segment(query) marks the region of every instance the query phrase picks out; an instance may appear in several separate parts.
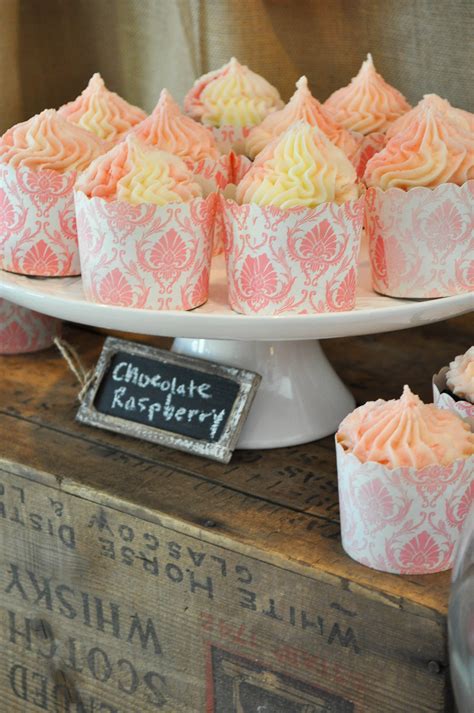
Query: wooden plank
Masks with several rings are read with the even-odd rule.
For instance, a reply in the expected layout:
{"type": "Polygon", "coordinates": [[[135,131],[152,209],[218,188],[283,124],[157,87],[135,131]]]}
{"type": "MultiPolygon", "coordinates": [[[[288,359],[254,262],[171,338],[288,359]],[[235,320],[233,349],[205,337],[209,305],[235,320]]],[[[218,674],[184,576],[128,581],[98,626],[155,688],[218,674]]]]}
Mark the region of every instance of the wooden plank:
{"type": "MultiPolygon", "coordinates": [[[[152,503],[128,515],[122,509],[124,501],[91,491],[86,474],[91,463],[104,465],[109,480],[129,474],[131,501],[144,482],[133,463],[110,460],[106,449],[25,423],[24,444],[36,437],[44,453],[37,460],[47,466],[58,451],[53,441],[58,437],[69,454],[53,471],[57,477],[4,463],[0,478],[2,537],[0,548],[0,638],[5,644],[0,653],[0,696],[9,713],[56,710],[56,698],[71,713],[140,713],[157,709],[170,713],[230,713],[229,700],[249,695],[254,703],[280,700],[280,710],[294,713],[298,699],[314,706],[314,710],[359,711],[366,713],[422,713],[445,710],[445,680],[444,621],[405,611],[399,602],[382,597],[369,599],[363,589],[354,591],[344,579],[321,577],[315,567],[288,571],[253,546],[234,548],[234,534],[218,523],[223,532],[179,520],[179,494],[184,492],[182,480],[191,476],[162,472],[155,465],[147,476],[166,490],[171,482],[177,494],[172,517],[168,493],[164,497],[166,515],[152,503]],[[61,477],[62,466],[78,462],[71,476],[61,477]],[[10,470],[22,470],[21,477],[10,470]]],[[[228,511],[229,523],[240,511],[241,502],[223,492],[216,501],[228,511]]],[[[200,518],[203,496],[198,487],[195,514],[200,518]]],[[[261,512],[257,506],[245,520],[248,525],[261,512]]],[[[268,530],[269,550],[274,546],[272,521],[268,530]]]]}

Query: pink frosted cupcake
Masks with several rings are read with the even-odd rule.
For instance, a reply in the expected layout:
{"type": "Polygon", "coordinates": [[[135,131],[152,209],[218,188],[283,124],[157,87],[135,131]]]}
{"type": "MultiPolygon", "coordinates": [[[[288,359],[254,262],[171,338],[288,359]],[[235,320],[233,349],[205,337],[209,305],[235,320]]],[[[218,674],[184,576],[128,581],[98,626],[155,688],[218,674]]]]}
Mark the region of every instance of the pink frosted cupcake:
{"type": "Polygon", "coordinates": [[[87,299],[108,304],[153,309],[192,309],[206,301],[208,293],[215,197],[202,198],[202,189],[186,165],[179,157],[142,143],[131,135],[93,163],[76,184],[76,204],[83,284],[87,299]]]}
{"type": "Polygon", "coordinates": [[[451,121],[447,113],[441,113],[429,104],[424,104],[403,131],[390,138],[385,148],[368,161],[364,177],[369,190],[366,195],[366,228],[369,236],[374,290],[395,297],[420,298],[440,297],[468,292],[474,290],[472,216],[474,192],[474,148],[471,135],[461,124],[451,121]]]}
{"type": "Polygon", "coordinates": [[[474,133],[474,114],[464,110],[453,107],[447,100],[442,98],[435,94],[426,94],[423,98],[415,107],[391,123],[386,132],[386,139],[388,140],[394,137],[395,135],[405,131],[409,124],[414,120],[418,121],[422,119],[426,109],[430,108],[434,109],[437,113],[442,114],[449,121],[459,126],[462,131],[474,133]]]}
{"type": "Polygon", "coordinates": [[[352,161],[360,145],[361,137],[347,130],[341,125],[334,121],[331,115],[312,94],[308,86],[307,78],[303,75],[296,84],[296,90],[288,103],[281,109],[273,112],[266,117],[261,124],[251,129],[246,141],[246,154],[252,159],[272,141],[279,136],[297,121],[303,120],[310,125],[318,127],[327,137],[330,141],[343,151],[352,161]]]}
{"type": "Polygon", "coordinates": [[[454,412],[468,423],[472,431],[474,431],[474,347],[470,347],[465,353],[456,357],[448,366],[443,368],[433,378],[433,388],[434,402],[437,406],[454,412]]]}
{"type": "Polygon", "coordinates": [[[334,120],[349,130],[361,133],[366,137],[361,145],[359,159],[359,175],[362,175],[366,164],[372,155],[381,149],[385,142],[385,134],[393,122],[410,110],[410,106],[401,93],[386,82],[376,70],[371,56],[369,53],[366,60],[362,65],[358,74],[351,80],[350,84],[334,92],[323,105],[332,115],[334,120]]]}
{"type": "Polygon", "coordinates": [[[276,88],[262,77],[240,63],[233,57],[228,63],[219,69],[208,73],[199,78],[185,97],[184,104],[185,111],[193,118],[208,126],[212,127],[220,147],[224,153],[232,149],[241,154],[244,149],[244,140],[251,127],[261,123],[268,114],[284,105],[276,88]]]}
{"type": "Polygon", "coordinates": [[[141,109],[129,103],[114,92],[108,90],[100,74],[96,72],[91,78],[87,86],[79,97],[61,107],[57,112],[69,121],[93,133],[103,140],[110,142],[115,142],[121,139],[128,130],[146,118],[146,113],[141,109]]]}
{"type": "Polygon", "coordinates": [[[359,198],[359,190],[355,169],[345,154],[331,142],[318,127],[299,121],[272,142],[258,155],[253,165],[237,186],[236,202],[229,200],[223,204],[226,223],[226,257],[230,304],[233,309],[244,314],[280,314],[286,312],[302,313],[349,310],[355,305],[356,273],[363,214],[363,198],[359,198]]]}
{"type": "Polygon", "coordinates": [[[474,467],[474,435],[458,416],[433,405],[426,405],[406,387],[400,400],[369,402],[355,410],[342,422],[336,435],[336,442],[342,542],[345,551],[355,560],[379,570],[404,574],[422,574],[446,570],[452,566],[455,545],[472,497],[472,475],[474,467]]]}
{"type": "Polygon", "coordinates": [[[0,194],[4,217],[0,230],[0,265],[3,269],[24,274],[42,276],[62,276],[79,274],[80,270],[73,196],[73,187],[78,173],[88,167],[92,160],[104,152],[108,146],[94,135],[68,122],[51,109],[11,128],[0,139],[0,194]]]}

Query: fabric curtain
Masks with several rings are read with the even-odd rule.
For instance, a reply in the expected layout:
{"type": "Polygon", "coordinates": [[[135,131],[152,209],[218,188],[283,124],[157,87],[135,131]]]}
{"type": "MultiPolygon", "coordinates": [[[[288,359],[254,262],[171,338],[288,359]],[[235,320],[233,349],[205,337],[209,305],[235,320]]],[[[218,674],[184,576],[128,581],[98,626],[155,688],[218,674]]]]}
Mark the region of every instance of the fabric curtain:
{"type": "Polygon", "coordinates": [[[474,26],[474,1],[465,0],[0,0],[0,130],[47,107],[57,107],[81,92],[93,72],[100,71],[109,87],[148,111],[152,109],[163,86],[167,86],[179,101],[197,76],[221,65],[234,55],[278,87],[284,99],[289,97],[299,76],[306,73],[315,96],[323,100],[335,89],[347,83],[357,71],[367,52],[372,52],[377,68],[387,80],[402,91],[413,104],[425,93],[436,92],[456,105],[473,111],[474,105],[474,46],[472,42],[474,26]]]}

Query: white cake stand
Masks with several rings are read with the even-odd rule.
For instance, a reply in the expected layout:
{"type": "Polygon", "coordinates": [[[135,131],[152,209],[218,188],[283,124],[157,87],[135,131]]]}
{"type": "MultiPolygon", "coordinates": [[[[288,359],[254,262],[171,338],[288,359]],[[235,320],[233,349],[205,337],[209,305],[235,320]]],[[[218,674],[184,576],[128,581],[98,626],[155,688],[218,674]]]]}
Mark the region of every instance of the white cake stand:
{"type": "Polygon", "coordinates": [[[399,300],[374,294],[370,286],[370,272],[367,258],[361,260],[356,308],[350,312],[311,315],[245,316],[232,312],[227,303],[224,259],[216,258],[212,269],[210,298],[205,305],[191,312],[142,310],[89,303],[85,300],[80,278],[60,278],[36,279],[0,271],[0,297],[55,317],[92,326],[144,334],[176,337],[173,349],[179,352],[253,370],[262,375],[262,382],[239,441],[239,448],[269,448],[287,446],[311,441],[333,433],[341,421],[354,406],[354,399],[332,368],[325,356],[318,341],[322,339],[384,332],[428,324],[474,310],[474,293],[433,300],[399,300]]]}

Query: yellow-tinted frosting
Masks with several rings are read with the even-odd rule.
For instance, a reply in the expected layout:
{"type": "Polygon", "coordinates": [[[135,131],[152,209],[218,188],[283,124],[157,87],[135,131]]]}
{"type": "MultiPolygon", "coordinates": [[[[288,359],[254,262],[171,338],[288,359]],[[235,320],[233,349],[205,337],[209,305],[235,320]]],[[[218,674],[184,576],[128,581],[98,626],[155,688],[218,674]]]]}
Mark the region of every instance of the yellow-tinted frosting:
{"type": "Polygon", "coordinates": [[[252,129],[246,141],[246,153],[252,159],[271,141],[279,136],[295,122],[302,120],[313,126],[318,126],[329,139],[333,143],[341,149],[350,157],[354,155],[358,147],[358,142],[352,134],[333,119],[331,115],[311,93],[306,77],[302,76],[296,84],[297,89],[286,106],[280,110],[273,112],[266,117],[261,124],[252,129]]]}
{"type": "Polygon", "coordinates": [[[373,156],[367,163],[364,179],[368,186],[377,186],[384,190],[394,187],[406,189],[417,186],[434,187],[446,182],[451,182],[461,185],[474,176],[474,143],[470,134],[464,131],[460,125],[452,123],[445,114],[441,114],[430,106],[425,106],[412,120],[403,132],[397,134],[390,139],[383,150],[373,156]]]}
{"type": "Polygon", "coordinates": [[[183,114],[171,95],[167,90],[163,88],[158,102],[151,115],[134,128],[132,132],[145,143],[150,144],[188,160],[195,162],[208,158],[217,159],[220,155],[214,138],[210,130],[200,124],[193,119],[183,114]]]}
{"type": "Polygon", "coordinates": [[[157,205],[163,205],[173,202],[185,202],[202,195],[202,191],[183,161],[178,157],[142,143],[135,137],[130,135],[106,154],[93,163],[76,184],[76,188],[90,197],[100,197],[109,200],[121,200],[132,204],[151,203],[157,205]]]}
{"type": "Polygon", "coordinates": [[[23,167],[37,170],[42,169],[48,169],[64,172],[71,170],[82,171],[98,156],[104,153],[107,149],[107,145],[96,136],[72,124],[63,118],[54,109],[48,109],[26,121],[11,127],[0,139],[0,162],[10,164],[16,167],[23,167]]]}
{"type": "Polygon", "coordinates": [[[446,378],[448,388],[456,395],[461,398],[470,401],[474,403],[474,347],[471,347],[465,354],[458,356],[450,363],[446,378]]]}
{"type": "Polygon", "coordinates": [[[91,78],[87,86],[79,97],[61,107],[58,111],[63,117],[107,141],[115,141],[132,127],[145,119],[146,113],[138,107],[130,104],[114,92],[107,89],[100,73],[95,73],[91,78]]]}
{"type": "Polygon", "coordinates": [[[346,155],[330,141],[319,128],[302,121],[293,125],[260,153],[257,160],[238,185],[235,198],[239,204],[253,202],[262,205],[275,205],[285,209],[299,206],[314,207],[328,201],[335,201],[339,203],[358,197],[358,190],[356,172],[346,155]]]}
{"type": "Polygon", "coordinates": [[[345,450],[353,454],[362,462],[376,462],[391,468],[409,466],[419,469],[432,464],[449,465],[456,460],[474,456],[474,434],[470,432],[469,426],[455,414],[447,410],[440,409],[432,404],[425,404],[405,385],[402,397],[398,400],[368,402],[355,410],[344,419],[339,428],[336,438],[345,450]]]}
{"type": "Polygon", "coordinates": [[[351,80],[350,84],[334,92],[326,101],[324,105],[331,113],[334,119],[346,128],[366,135],[375,132],[384,132],[392,122],[411,108],[401,93],[385,81],[375,68],[371,55],[369,54],[363,63],[356,77],[351,80]]]}
{"type": "Polygon", "coordinates": [[[453,107],[448,101],[435,94],[426,94],[423,98],[415,107],[400,117],[391,124],[386,133],[387,140],[391,138],[396,134],[405,130],[412,120],[418,120],[427,108],[431,107],[444,116],[453,123],[458,124],[460,128],[471,133],[471,140],[474,140],[474,114],[464,110],[453,107]]]}
{"type": "Polygon", "coordinates": [[[185,111],[196,119],[207,125],[218,127],[228,125],[239,127],[247,127],[259,124],[270,112],[283,106],[279,93],[267,80],[252,71],[246,66],[240,64],[234,57],[220,69],[205,75],[196,81],[193,87],[187,95],[184,102],[185,111]]]}

